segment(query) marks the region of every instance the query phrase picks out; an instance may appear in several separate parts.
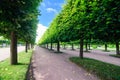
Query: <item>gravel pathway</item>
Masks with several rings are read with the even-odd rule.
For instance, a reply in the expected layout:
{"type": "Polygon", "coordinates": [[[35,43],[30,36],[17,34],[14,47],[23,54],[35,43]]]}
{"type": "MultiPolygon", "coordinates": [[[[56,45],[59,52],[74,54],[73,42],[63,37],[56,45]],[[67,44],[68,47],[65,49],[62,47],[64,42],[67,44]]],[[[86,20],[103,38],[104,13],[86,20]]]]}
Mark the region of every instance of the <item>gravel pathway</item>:
{"type": "MultiPolygon", "coordinates": [[[[2,61],[10,57],[10,48],[0,48],[0,61],[2,61]]],[[[19,48],[18,46],[18,52],[24,51],[24,46],[20,46],[19,48]]]]}
{"type": "MultiPolygon", "coordinates": [[[[100,80],[97,77],[87,72],[82,68],[79,67],[73,63],[69,61],[69,59],[68,58],[72,55],[66,54],[57,54],[52,51],[47,50],[43,48],[37,47],[36,46],[32,59],[31,64],[33,72],[33,75],[35,79],[33,80],[100,80]]],[[[29,79],[32,80],[34,79],[29,79]]]]}
{"type": "MultiPolygon", "coordinates": [[[[116,57],[109,56],[109,54],[115,54],[115,52],[111,51],[113,52],[104,52],[100,50],[92,50],[89,52],[84,52],[84,57],[92,58],[98,60],[112,64],[120,66],[120,58],[116,58],[116,57]]],[[[77,50],[63,49],[61,49],[61,51],[69,55],[75,56],[79,56],[79,51],[77,50]]]]}

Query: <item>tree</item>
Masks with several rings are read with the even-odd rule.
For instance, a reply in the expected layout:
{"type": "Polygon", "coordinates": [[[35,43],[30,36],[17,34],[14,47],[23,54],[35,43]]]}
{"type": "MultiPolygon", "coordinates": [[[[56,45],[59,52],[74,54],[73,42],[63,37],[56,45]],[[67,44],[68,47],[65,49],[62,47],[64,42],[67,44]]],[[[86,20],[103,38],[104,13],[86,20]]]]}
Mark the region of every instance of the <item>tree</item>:
{"type": "Polygon", "coordinates": [[[18,60],[17,62],[17,39],[18,41],[17,37],[19,36],[18,31],[20,29],[24,28],[24,26],[21,26],[21,22],[25,22],[24,21],[32,19],[34,16],[31,14],[35,14],[37,11],[38,13],[37,6],[40,4],[38,3],[42,1],[40,0],[34,0],[36,1],[28,0],[0,0],[0,18],[1,16],[0,23],[0,29],[1,27],[0,33],[5,36],[6,36],[11,39],[11,44],[10,48],[11,52],[11,64],[17,64],[18,60]]]}
{"type": "Polygon", "coordinates": [[[117,44],[116,45],[116,54],[119,54],[119,43],[120,37],[119,39],[120,35],[119,37],[120,32],[120,28],[117,26],[120,26],[119,16],[120,14],[119,10],[120,8],[120,4],[119,6],[120,2],[118,0],[114,1],[115,0],[106,0],[108,1],[104,0],[100,0],[102,1],[96,1],[95,4],[96,4],[94,9],[92,10],[93,12],[93,16],[92,16],[95,21],[97,25],[95,26],[94,27],[94,31],[95,37],[105,42],[109,42],[117,44]],[[100,33],[102,34],[99,34],[100,33]]]}

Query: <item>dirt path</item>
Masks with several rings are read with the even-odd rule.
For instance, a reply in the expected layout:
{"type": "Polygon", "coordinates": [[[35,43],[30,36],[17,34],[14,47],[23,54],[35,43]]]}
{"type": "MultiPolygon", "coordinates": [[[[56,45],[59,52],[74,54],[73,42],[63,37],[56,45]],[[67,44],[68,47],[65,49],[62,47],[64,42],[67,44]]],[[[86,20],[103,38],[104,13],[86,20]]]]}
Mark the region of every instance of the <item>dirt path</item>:
{"type": "MultiPolygon", "coordinates": [[[[0,61],[5,60],[5,59],[10,57],[10,48],[0,48],[0,61]]],[[[20,46],[19,48],[18,46],[18,52],[24,51],[24,46],[20,46]]]]}
{"type": "MultiPolygon", "coordinates": [[[[86,52],[84,52],[84,57],[92,58],[98,60],[109,63],[120,66],[120,58],[117,58],[109,56],[109,54],[115,54],[115,52],[104,52],[100,50],[91,50],[90,53],[86,52]]],[[[75,56],[79,56],[79,51],[77,50],[73,50],[67,49],[63,50],[65,49],[61,49],[61,51],[69,55],[75,56]]]]}
{"type": "Polygon", "coordinates": [[[36,47],[36,48],[33,55],[32,62],[33,72],[35,80],[100,80],[97,77],[87,72],[83,69],[74,64],[75,63],[70,62],[68,58],[71,56],[67,54],[62,53],[64,54],[56,54],[52,52],[54,51],[49,51],[45,49],[38,47],[36,47]]]}

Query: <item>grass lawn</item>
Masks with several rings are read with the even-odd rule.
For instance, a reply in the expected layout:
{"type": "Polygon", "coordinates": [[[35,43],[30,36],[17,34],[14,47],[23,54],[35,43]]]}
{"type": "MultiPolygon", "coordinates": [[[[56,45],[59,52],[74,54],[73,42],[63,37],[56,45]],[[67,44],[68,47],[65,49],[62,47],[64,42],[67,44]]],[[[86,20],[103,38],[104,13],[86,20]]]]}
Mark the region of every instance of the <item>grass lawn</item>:
{"type": "Polygon", "coordinates": [[[78,65],[82,67],[89,72],[95,74],[102,80],[120,80],[120,66],[113,65],[108,63],[106,63],[96,60],[87,58],[81,59],[78,57],[71,57],[70,60],[78,65]]]}
{"type": "Polygon", "coordinates": [[[120,55],[113,54],[109,55],[115,57],[120,58],[120,55]]]}
{"type": "Polygon", "coordinates": [[[0,62],[0,80],[25,80],[26,73],[28,68],[29,62],[30,64],[30,59],[32,54],[32,50],[31,49],[28,53],[22,52],[18,54],[18,62],[19,60],[18,65],[10,65],[10,63],[9,59],[7,59],[4,61],[0,62]]]}

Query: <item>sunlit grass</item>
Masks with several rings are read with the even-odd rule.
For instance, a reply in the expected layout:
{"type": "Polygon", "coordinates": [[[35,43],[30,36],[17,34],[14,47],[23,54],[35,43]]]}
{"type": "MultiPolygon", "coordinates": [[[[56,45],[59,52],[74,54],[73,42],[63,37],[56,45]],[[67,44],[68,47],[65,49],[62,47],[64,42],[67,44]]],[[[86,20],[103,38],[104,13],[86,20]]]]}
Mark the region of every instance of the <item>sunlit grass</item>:
{"type": "Polygon", "coordinates": [[[101,80],[120,80],[120,66],[118,66],[107,63],[92,59],[87,58],[81,59],[78,57],[71,57],[70,60],[78,65],[82,67],[91,73],[96,74],[99,78],[100,76],[101,80]]]}
{"type": "Polygon", "coordinates": [[[18,62],[19,60],[18,65],[10,65],[10,59],[6,59],[5,61],[0,62],[0,80],[25,80],[26,73],[28,69],[28,66],[30,62],[31,54],[32,56],[32,51],[30,51],[27,53],[23,52],[19,53],[18,58],[18,62]]]}

